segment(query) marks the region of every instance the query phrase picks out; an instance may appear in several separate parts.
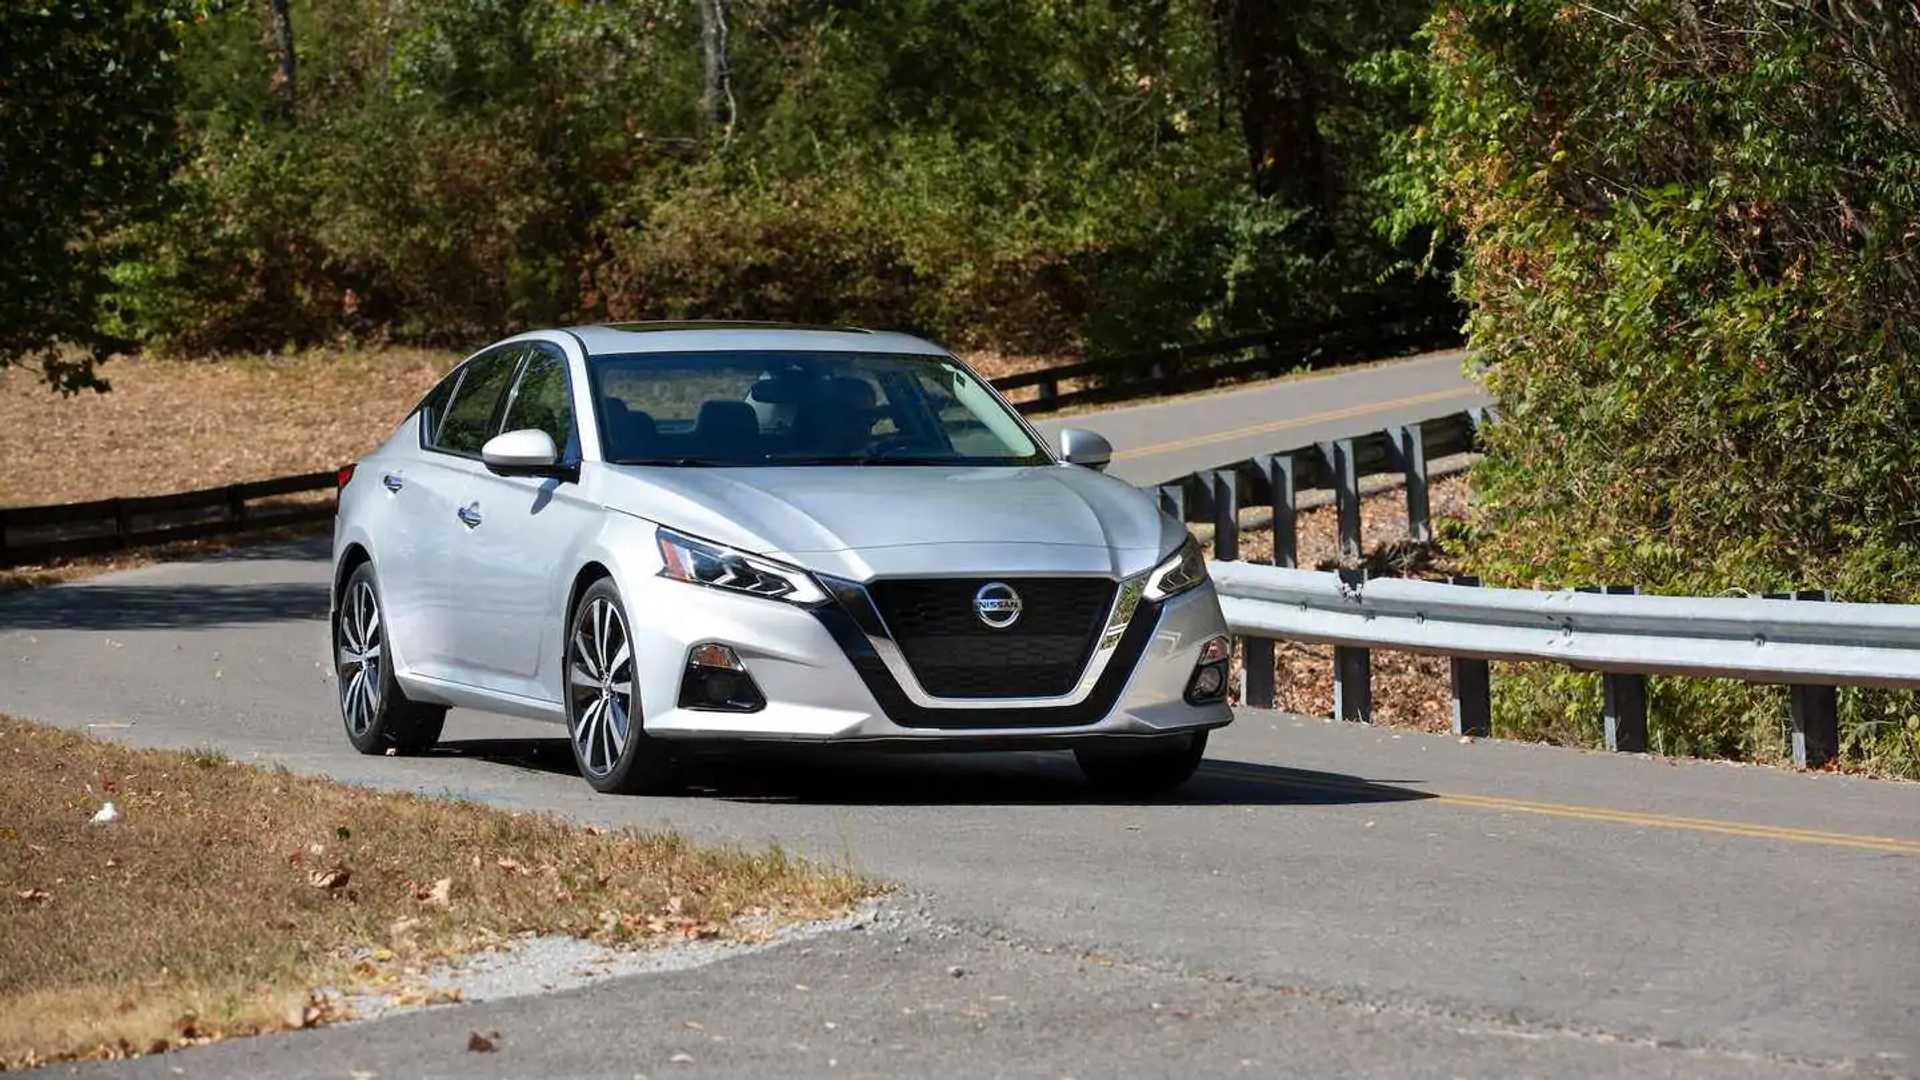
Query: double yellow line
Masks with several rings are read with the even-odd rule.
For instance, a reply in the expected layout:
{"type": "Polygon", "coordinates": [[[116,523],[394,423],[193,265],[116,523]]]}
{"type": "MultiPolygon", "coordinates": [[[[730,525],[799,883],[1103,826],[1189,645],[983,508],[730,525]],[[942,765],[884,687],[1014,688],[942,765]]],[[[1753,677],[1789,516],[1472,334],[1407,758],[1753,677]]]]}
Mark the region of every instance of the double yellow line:
{"type": "MultiPolygon", "coordinates": [[[[1412,791],[1407,801],[1423,797],[1422,801],[1488,810],[1536,814],[1554,817],[1821,845],[1920,856],[1920,840],[1853,834],[1597,807],[1570,805],[1465,793],[1412,791]]],[[[1209,763],[1206,767],[1209,773],[1286,788],[1307,788],[1359,795],[1381,792],[1380,786],[1358,781],[1349,782],[1273,774],[1233,764],[1209,763]]]]}
{"type": "Polygon", "coordinates": [[[1366,403],[1299,417],[1284,419],[1118,451],[1112,455],[1114,460],[1133,459],[1234,440],[1363,416],[1372,413],[1481,395],[1483,391],[1479,387],[1463,386],[1388,401],[1366,403]]]}

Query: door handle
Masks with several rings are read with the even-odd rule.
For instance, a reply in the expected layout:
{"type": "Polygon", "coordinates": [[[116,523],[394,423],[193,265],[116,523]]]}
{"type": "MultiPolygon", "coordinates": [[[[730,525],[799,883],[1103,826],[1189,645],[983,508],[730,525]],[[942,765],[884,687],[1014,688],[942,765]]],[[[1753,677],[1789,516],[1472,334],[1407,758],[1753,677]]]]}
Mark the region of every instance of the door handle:
{"type": "Polygon", "coordinates": [[[482,517],[477,502],[461,508],[456,511],[456,515],[462,523],[471,529],[479,526],[482,522],[482,517]]]}
{"type": "Polygon", "coordinates": [[[398,475],[389,473],[384,475],[382,481],[384,486],[391,492],[398,492],[404,487],[404,481],[402,477],[398,475]]]}

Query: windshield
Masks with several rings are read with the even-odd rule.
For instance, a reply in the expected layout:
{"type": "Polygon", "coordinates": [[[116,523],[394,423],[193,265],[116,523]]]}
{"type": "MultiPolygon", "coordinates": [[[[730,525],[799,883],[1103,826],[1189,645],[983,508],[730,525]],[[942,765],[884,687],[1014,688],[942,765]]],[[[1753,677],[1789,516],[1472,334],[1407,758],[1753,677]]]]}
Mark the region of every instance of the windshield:
{"type": "Polygon", "coordinates": [[[592,358],[589,366],[600,422],[603,457],[612,463],[702,466],[862,465],[1036,465],[1050,461],[1023,424],[983,382],[948,357],[854,352],[717,351],[688,353],[642,353],[592,358]]]}

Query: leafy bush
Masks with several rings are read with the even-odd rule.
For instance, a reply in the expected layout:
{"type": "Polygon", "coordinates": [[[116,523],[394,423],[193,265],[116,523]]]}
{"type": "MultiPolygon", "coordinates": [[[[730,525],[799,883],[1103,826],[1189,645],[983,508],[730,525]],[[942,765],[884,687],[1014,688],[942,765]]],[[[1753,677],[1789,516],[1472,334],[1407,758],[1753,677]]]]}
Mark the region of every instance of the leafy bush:
{"type": "MultiPolygon", "coordinates": [[[[1747,0],[1705,7],[1674,0],[1634,0],[1573,7],[1548,0],[1445,0],[1428,25],[1427,126],[1401,143],[1413,163],[1392,181],[1409,208],[1400,221],[1450,219],[1465,243],[1458,286],[1473,308],[1468,330],[1501,413],[1475,484],[1484,517],[1470,547],[1479,571],[1493,583],[1636,583],[1658,592],[1707,594],[1823,587],[1852,600],[1920,602],[1920,474],[1910,459],[1920,421],[1920,12],[1894,0],[1820,4],[1747,0]]],[[[1667,681],[1655,692],[1655,738],[1661,749],[1777,757],[1784,747],[1785,698],[1775,690],[1667,681]]],[[[1893,771],[1920,776],[1920,713],[1909,694],[1843,693],[1844,751],[1893,771]]],[[[1530,675],[1505,690],[1501,717],[1511,727],[1592,708],[1591,677],[1530,675]]]]}
{"type": "Polygon", "coordinates": [[[172,182],[173,215],[117,235],[113,329],[176,352],[258,349],[345,336],[467,343],[527,325],[609,317],[751,316],[894,326],[1022,350],[1132,350],[1148,342],[1319,318],[1433,291],[1406,271],[1405,255],[1370,231],[1378,141],[1409,113],[1403,99],[1345,77],[1354,59],[1405,38],[1426,0],[1317,6],[1301,32],[1334,183],[1325,206],[1254,194],[1208,3],[983,4],[962,0],[853,5],[817,0],[731,1],[737,125],[716,133],[698,109],[701,72],[697,7],[667,0],[614,5],[547,0],[458,0],[429,6],[370,0],[324,5],[295,2],[300,92],[291,114],[276,97],[253,6],[227,2],[186,36],[182,122],[193,154],[172,182]]]}
{"type": "Polygon", "coordinates": [[[178,23],[191,15],[190,5],[136,0],[99,0],[84,4],[7,4],[0,10],[0,199],[0,368],[34,358],[50,383],[68,392],[99,384],[93,366],[119,342],[98,323],[100,297],[109,287],[99,241],[113,230],[155,209],[157,192],[174,161],[173,111],[180,92],[178,23]]]}

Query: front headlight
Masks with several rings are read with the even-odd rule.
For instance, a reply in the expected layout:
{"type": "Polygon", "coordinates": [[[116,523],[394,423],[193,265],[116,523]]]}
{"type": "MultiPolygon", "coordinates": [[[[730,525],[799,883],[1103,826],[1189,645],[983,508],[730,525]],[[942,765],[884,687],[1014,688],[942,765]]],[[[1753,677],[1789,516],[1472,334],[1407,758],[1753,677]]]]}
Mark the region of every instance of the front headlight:
{"type": "Polygon", "coordinates": [[[1145,592],[1149,600],[1160,601],[1196,587],[1208,579],[1205,555],[1199,544],[1190,536],[1179,548],[1149,574],[1145,592]]]}
{"type": "Polygon", "coordinates": [[[806,571],[731,548],[692,538],[660,526],[657,532],[657,540],[664,565],[659,575],[670,579],[808,606],[827,601],[827,595],[806,571]]]}

